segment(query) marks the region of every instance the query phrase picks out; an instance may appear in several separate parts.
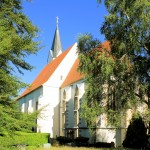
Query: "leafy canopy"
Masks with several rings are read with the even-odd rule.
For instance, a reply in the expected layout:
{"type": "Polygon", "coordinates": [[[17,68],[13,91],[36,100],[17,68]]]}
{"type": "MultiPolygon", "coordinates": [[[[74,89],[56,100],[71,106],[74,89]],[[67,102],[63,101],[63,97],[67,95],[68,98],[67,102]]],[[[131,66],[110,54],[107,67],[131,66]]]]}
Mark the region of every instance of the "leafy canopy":
{"type": "MultiPolygon", "coordinates": [[[[122,118],[127,109],[136,109],[141,104],[146,104],[148,108],[150,107],[150,54],[150,29],[149,31],[150,23],[150,0],[132,0],[128,1],[124,0],[105,0],[104,3],[108,13],[102,26],[100,29],[102,34],[104,34],[106,39],[110,42],[111,52],[106,49],[99,51],[93,51],[93,46],[90,47],[89,44],[96,41],[89,35],[90,40],[88,39],[86,34],[80,37],[78,41],[79,53],[80,64],[79,69],[82,73],[86,74],[86,78],[87,88],[84,99],[85,101],[82,106],[83,110],[82,115],[88,122],[88,116],[91,120],[91,122],[95,123],[97,117],[104,112],[108,115],[108,122],[116,126],[121,126],[120,118],[122,118]],[[93,113],[89,113],[92,109],[93,113]]],[[[149,121],[149,109],[147,111],[143,112],[142,116],[144,117],[145,121],[149,121]]]]}

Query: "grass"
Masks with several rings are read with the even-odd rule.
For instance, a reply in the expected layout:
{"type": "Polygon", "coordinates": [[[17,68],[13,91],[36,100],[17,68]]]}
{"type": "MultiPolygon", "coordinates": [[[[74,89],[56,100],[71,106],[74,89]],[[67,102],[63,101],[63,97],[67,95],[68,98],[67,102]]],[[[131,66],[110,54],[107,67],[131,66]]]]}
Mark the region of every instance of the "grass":
{"type": "MultiPolygon", "coordinates": [[[[28,146],[27,145],[26,150],[124,150],[126,149],[118,148],[113,148],[115,149],[111,148],[96,148],[88,147],[90,148],[86,147],[76,147],[62,146],[56,146],[58,147],[51,146],[50,148],[46,148],[40,147],[38,148],[34,146],[28,146]]],[[[23,150],[25,149],[20,147],[20,148],[13,147],[9,148],[4,148],[0,147],[0,150],[23,150]]]]}
{"type": "MultiPolygon", "coordinates": [[[[28,146],[26,150],[110,150],[110,148],[94,148],[90,147],[92,148],[82,147],[75,147],[63,146],[55,147],[51,146],[51,147],[46,149],[42,148],[29,147],[28,146]]],[[[113,150],[112,148],[111,150],[113,150]]]]}

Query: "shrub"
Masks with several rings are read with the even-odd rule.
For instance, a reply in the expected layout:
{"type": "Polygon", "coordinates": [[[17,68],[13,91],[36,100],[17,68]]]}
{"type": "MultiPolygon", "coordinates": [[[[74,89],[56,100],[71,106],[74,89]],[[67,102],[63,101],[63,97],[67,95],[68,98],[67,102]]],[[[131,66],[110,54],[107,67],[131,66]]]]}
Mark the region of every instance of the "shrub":
{"type": "Polygon", "coordinates": [[[15,135],[11,136],[10,135],[0,136],[0,144],[5,146],[6,145],[11,146],[15,145],[16,147],[16,145],[25,144],[29,146],[36,146],[43,145],[43,144],[48,142],[48,138],[49,134],[45,133],[29,133],[17,132],[15,135]]]}
{"type": "Polygon", "coordinates": [[[144,123],[141,117],[135,118],[137,117],[133,117],[131,121],[129,126],[128,127],[125,140],[123,142],[123,146],[129,148],[139,148],[137,149],[143,148],[145,147],[147,143],[147,139],[146,128],[144,123]]]}
{"type": "Polygon", "coordinates": [[[88,142],[89,138],[85,137],[78,137],[74,139],[75,145],[80,146],[88,146],[88,142]]]}
{"type": "Polygon", "coordinates": [[[150,149],[150,135],[148,135],[148,140],[147,145],[147,149],[150,149]]]}
{"type": "Polygon", "coordinates": [[[76,142],[87,143],[89,139],[90,138],[84,137],[78,137],[73,140],[76,142]]]}
{"type": "Polygon", "coordinates": [[[98,148],[114,148],[114,142],[109,143],[105,142],[96,142],[95,147],[98,148]]]}
{"type": "Polygon", "coordinates": [[[60,136],[55,139],[58,141],[60,145],[64,145],[68,143],[71,143],[72,141],[72,139],[68,138],[69,137],[60,136]]]}
{"type": "Polygon", "coordinates": [[[54,138],[50,138],[49,143],[50,141],[51,145],[56,147],[59,146],[59,141],[58,141],[54,138]]]}

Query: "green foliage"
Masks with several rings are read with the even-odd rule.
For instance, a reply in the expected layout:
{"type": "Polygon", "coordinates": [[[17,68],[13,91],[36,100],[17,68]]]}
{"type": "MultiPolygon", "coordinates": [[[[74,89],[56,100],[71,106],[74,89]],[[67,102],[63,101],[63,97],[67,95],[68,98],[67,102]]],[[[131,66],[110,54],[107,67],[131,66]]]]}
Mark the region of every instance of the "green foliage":
{"type": "Polygon", "coordinates": [[[147,130],[143,121],[141,117],[139,116],[137,117],[135,116],[134,115],[131,121],[129,126],[128,127],[125,140],[123,142],[123,146],[129,148],[133,148],[140,149],[146,147],[147,143],[148,135],[147,137],[146,130],[147,130]]]}
{"type": "Polygon", "coordinates": [[[5,96],[10,97],[10,95],[15,97],[17,93],[20,88],[25,86],[25,84],[23,83],[16,77],[12,74],[15,72],[15,68],[17,68],[20,73],[23,73],[21,69],[30,70],[32,69],[32,66],[25,61],[25,58],[29,56],[30,54],[34,54],[37,52],[39,43],[34,40],[38,37],[36,35],[38,31],[36,26],[32,25],[32,22],[27,18],[23,12],[23,9],[21,5],[21,0],[9,0],[4,1],[1,1],[0,4],[0,86],[0,99],[2,94],[3,98],[5,96]]]}
{"type": "Polygon", "coordinates": [[[15,131],[22,131],[31,132],[32,127],[36,127],[35,121],[34,121],[37,117],[39,113],[41,110],[28,114],[23,114],[25,113],[20,112],[20,110],[16,104],[17,103],[13,101],[9,101],[7,102],[8,106],[6,106],[0,105],[0,133],[10,133],[8,134],[13,135],[15,131]],[[11,103],[8,103],[9,102],[11,103]]]}
{"type": "MultiPolygon", "coordinates": [[[[120,0],[115,1],[113,0],[105,0],[104,3],[108,12],[108,16],[105,16],[105,20],[101,28],[101,33],[105,35],[106,40],[110,41],[111,52],[105,49],[101,51],[97,44],[93,47],[92,43],[99,43],[94,39],[93,39],[91,35],[87,36],[87,34],[83,35],[78,41],[79,55],[80,62],[79,69],[80,72],[85,74],[86,78],[87,87],[82,108],[83,110],[81,115],[89,122],[96,122],[96,117],[104,112],[108,115],[108,121],[113,125],[118,126],[122,125],[120,119],[124,116],[127,109],[136,109],[140,105],[146,104],[149,109],[150,107],[150,58],[150,29],[149,31],[150,23],[150,0],[130,0],[132,1],[120,0]]],[[[149,119],[149,111],[143,111],[145,117],[144,119],[148,121],[149,119]]],[[[99,3],[102,1],[96,1],[99,3]]]]}
{"type": "MultiPolygon", "coordinates": [[[[150,85],[150,59],[149,61],[150,53],[150,29],[149,31],[150,23],[150,0],[133,0],[129,1],[123,0],[124,1],[119,0],[115,1],[111,0],[104,0],[108,13],[108,14],[105,18],[105,20],[101,29],[101,33],[105,35],[106,39],[110,41],[111,45],[111,54],[115,61],[115,65],[113,69],[113,75],[116,81],[108,86],[114,86],[115,92],[115,99],[116,105],[123,109],[136,109],[139,103],[141,106],[145,103],[149,109],[150,107],[150,91],[149,93],[150,85]]],[[[148,120],[148,116],[144,119],[148,120]]]]}
{"type": "MultiPolygon", "coordinates": [[[[115,65],[114,59],[111,57],[109,57],[110,53],[108,49],[101,47],[100,42],[96,41],[98,40],[94,41],[90,34],[88,39],[87,36],[89,35],[85,34],[87,35],[82,35],[79,39],[78,43],[79,55],[80,62],[79,65],[79,71],[86,75],[86,89],[83,102],[81,108],[82,106],[81,113],[81,117],[83,117],[87,122],[89,126],[94,127],[96,124],[97,117],[105,112],[108,112],[107,103],[106,99],[108,99],[108,94],[107,89],[108,91],[106,84],[113,82],[112,78],[114,65],[115,65]],[[85,50],[91,45],[93,45],[93,43],[97,43],[95,47],[91,46],[93,48],[89,50],[85,50]],[[86,49],[81,51],[81,49],[84,49],[84,45],[86,49]],[[86,46],[87,43],[88,46],[86,46]]],[[[111,109],[110,107],[109,112],[111,109]]]]}
{"type": "Polygon", "coordinates": [[[5,145],[10,146],[22,144],[25,144],[29,146],[37,146],[45,144],[43,143],[48,143],[49,134],[47,133],[28,133],[22,132],[19,132],[15,133],[15,135],[11,136],[7,134],[3,136],[0,136],[0,145],[3,146],[7,146],[5,145]]]}
{"type": "Polygon", "coordinates": [[[91,50],[97,47],[97,45],[98,47],[100,43],[98,39],[94,39],[92,35],[88,33],[87,33],[83,35],[81,34],[78,38],[78,51],[81,53],[86,53],[91,50]]]}
{"type": "Polygon", "coordinates": [[[23,69],[27,70],[31,70],[33,67],[29,63],[24,60],[31,54],[35,54],[39,48],[39,43],[37,38],[37,34],[38,30],[36,26],[34,26],[27,16],[23,13],[22,2],[21,0],[1,0],[0,3],[0,117],[0,133],[7,132],[12,132],[16,130],[27,130],[31,129],[31,123],[33,127],[32,121],[36,118],[37,114],[23,115],[15,103],[14,99],[16,98],[18,93],[20,89],[25,87],[28,85],[24,83],[15,75],[17,72],[22,73],[23,69]]]}

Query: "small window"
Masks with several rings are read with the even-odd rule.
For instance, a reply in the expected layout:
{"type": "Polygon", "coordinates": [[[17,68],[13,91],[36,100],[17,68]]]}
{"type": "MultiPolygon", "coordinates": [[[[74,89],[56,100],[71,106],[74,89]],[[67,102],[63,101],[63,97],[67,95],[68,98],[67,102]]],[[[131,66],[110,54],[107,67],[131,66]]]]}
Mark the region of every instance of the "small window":
{"type": "Polygon", "coordinates": [[[29,104],[28,107],[32,107],[32,100],[29,100],[29,104]]]}
{"type": "Polygon", "coordinates": [[[60,79],[61,80],[63,80],[63,76],[61,74],[60,79]]]}
{"type": "Polygon", "coordinates": [[[38,101],[36,101],[36,110],[38,110],[38,101]]]}
{"type": "Polygon", "coordinates": [[[21,112],[23,112],[24,114],[25,110],[25,104],[24,102],[21,106],[21,112]]]}
{"type": "Polygon", "coordinates": [[[64,89],[63,94],[63,99],[66,99],[66,91],[64,89]]]}

